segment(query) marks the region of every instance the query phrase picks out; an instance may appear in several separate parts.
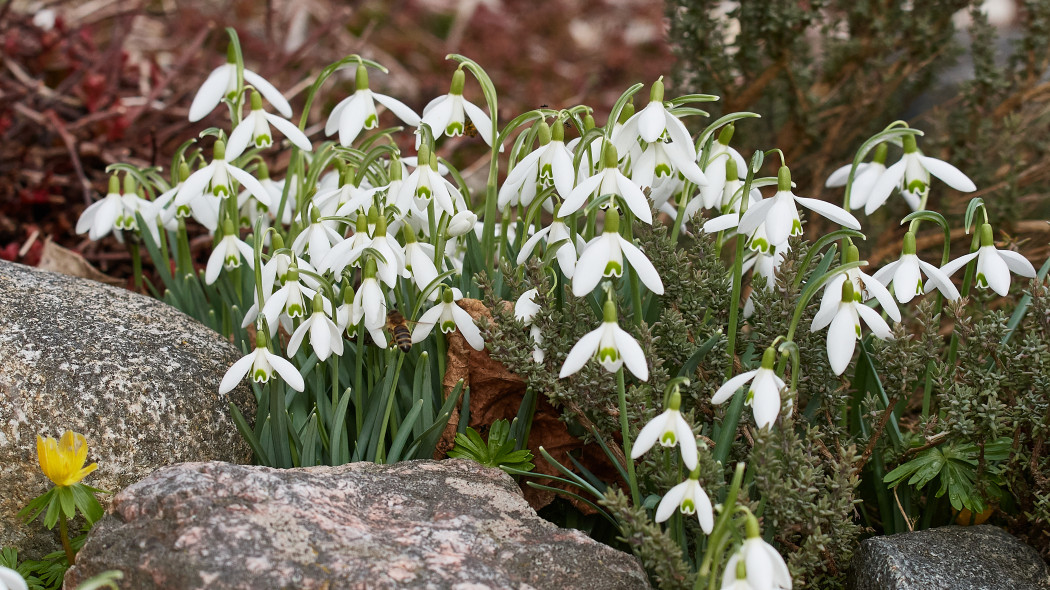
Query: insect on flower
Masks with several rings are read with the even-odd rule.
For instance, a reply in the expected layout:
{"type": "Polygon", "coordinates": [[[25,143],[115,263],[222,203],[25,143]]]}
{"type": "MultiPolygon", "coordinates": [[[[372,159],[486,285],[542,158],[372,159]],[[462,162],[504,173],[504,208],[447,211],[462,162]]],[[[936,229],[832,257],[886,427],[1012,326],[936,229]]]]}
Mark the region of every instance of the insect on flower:
{"type": "Polygon", "coordinates": [[[395,345],[404,353],[410,352],[412,344],[412,337],[411,332],[408,327],[408,322],[405,318],[399,311],[392,309],[387,314],[386,328],[390,332],[392,339],[392,346],[395,345]]]}

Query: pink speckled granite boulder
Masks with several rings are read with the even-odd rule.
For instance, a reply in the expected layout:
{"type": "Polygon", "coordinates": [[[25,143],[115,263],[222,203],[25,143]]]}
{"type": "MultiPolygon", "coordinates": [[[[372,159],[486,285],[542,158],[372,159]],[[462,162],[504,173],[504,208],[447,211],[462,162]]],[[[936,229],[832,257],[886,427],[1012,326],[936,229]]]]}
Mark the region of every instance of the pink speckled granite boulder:
{"type": "Polygon", "coordinates": [[[560,529],[536,516],[509,475],[465,460],[407,462],[388,466],[365,463],[283,470],[223,463],[188,463],[161,469],[117,495],[105,517],[95,527],[65,580],[67,589],[106,569],[124,571],[123,589],[270,589],[333,590],[349,588],[493,589],[629,589],[650,587],[637,558],[596,542],[577,530],[560,529]]]}

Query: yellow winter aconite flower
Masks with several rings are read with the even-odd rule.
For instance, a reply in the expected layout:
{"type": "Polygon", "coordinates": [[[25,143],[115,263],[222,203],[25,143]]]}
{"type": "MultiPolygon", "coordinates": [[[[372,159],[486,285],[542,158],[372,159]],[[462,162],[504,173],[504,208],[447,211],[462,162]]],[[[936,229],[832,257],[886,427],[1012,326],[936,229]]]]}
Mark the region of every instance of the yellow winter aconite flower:
{"type": "Polygon", "coordinates": [[[37,436],[37,443],[38,457],[42,472],[53,482],[58,486],[70,486],[79,482],[98,467],[97,462],[84,466],[87,456],[88,449],[85,437],[81,434],[70,431],[66,431],[59,440],[49,437],[37,436]]]}

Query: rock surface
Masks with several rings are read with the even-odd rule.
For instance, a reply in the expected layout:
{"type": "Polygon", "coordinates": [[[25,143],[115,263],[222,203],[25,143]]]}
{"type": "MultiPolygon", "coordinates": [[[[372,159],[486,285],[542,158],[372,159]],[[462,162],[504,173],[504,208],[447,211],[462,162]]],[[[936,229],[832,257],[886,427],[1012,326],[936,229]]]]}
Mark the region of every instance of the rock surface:
{"type": "Polygon", "coordinates": [[[14,515],[32,498],[44,492],[50,484],[39,470],[36,453],[36,434],[58,437],[67,429],[84,434],[89,445],[89,459],[100,466],[85,483],[114,492],[148,475],[158,467],[186,461],[221,460],[247,463],[252,453],[235,428],[227,407],[232,399],[249,419],[255,416],[255,398],[245,383],[225,397],[216,393],[222,375],[242,354],[212,330],[160,301],[110,286],[0,261],[0,486],[0,545],[14,545],[26,556],[38,556],[57,549],[56,534],[43,528],[42,523],[22,524],[14,515]]]}
{"type": "Polygon", "coordinates": [[[871,538],[863,541],[852,562],[850,576],[851,589],[859,590],[941,590],[949,588],[956,590],[1050,590],[1050,570],[1036,551],[1001,529],[988,525],[969,527],[951,526],[910,533],[871,538]]]}
{"type": "Polygon", "coordinates": [[[510,476],[466,460],[406,462],[387,466],[366,463],[282,470],[217,463],[189,463],[162,469],[118,494],[105,517],[97,523],[65,580],[67,589],[108,568],[124,571],[123,587],[139,589],[272,589],[333,590],[349,588],[504,589],[629,589],[650,587],[637,559],[592,540],[580,531],[559,528],[535,515],[510,476]]]}

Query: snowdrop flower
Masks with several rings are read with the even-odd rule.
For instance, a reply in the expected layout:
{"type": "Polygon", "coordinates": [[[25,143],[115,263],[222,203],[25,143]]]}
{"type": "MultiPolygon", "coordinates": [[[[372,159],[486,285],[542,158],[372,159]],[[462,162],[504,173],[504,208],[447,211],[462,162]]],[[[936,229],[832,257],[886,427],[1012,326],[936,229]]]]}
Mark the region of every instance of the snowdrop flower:
{"type": "Polygon", "coordinates": [[[604,165],[601,170],[592,176],[582,181],[566,198],[557,213],[557,217],[564,217],[580,209],[588,198],[597,190],[598,195],[614,194],[620,196],[631,211],[638,219],[648,224],[652,224],[652,217],[649,203],[641,189],[618,169],[618,158],[616,148],[611,144],[606,144],[604,154],[604,165]]]}
{"type": "Polygon", "coordinates": [[[662,294],[664,290],[662,282],[654,266],[640,249],[619,234],[619,213],[615,208],[611,208],[606,212],[604,230],[601,236],[594,237],[586,246],[581,254],[572,281],[572,288],[574,296],[581,297],[591,292],[603,277],[623,275],[623,260],[625,256],[643,284],[656,294],[662,294]]]}
{"type": "Polygon", "coordinates": [[[468,209],[464,209],[451,218],[446,229],[446,234],[450,237],[458,237],[466,234],[473,230],[478,219],[476,214],[468,209]]]}
{"type": "Polygon", "coordinates": [[[713,508],[710,500],[704,489],[699,484],[699,469],[694,467],[687,480],[672,487],[661,500],[657,508],[655,519],[657,523],[663,522],[669,519],[677,508],[684,515],[697,515],[702,530],[708,535],[712,532],[714,524],[713,508]]]}
{"type": "Polygon", "coordinates": [[[221,269],[231,270],[240,266],[242,256],[247,262],[249,267],[254,269],[254,251],[252,247],[238,237],[232,221],[228,219],[224,222],[223,237],[215,247],[207,263],[205,277],[206,284],[213,284],[218,277],[221,269]]]}
{"type": "Polygon", "coordinates": [[[343,353],[343,347],[342,330],[329,318],[331,304],[318,293],[313,296],[313,311],[309,318],[301,323],[291,336],[288,343],[287,352],[289,357],[294,356],[298,350],[307,333],[309,333],[310,345],[319,360],[324,362],[332,353],[340,357],[343,353]],[[325,308],[326,304],[329,309],[327,314],[325,308]]]}
{"type": "Polygon", "coordinates": [[[919,259],[916,254],[915,234],[909,231],[905,235],[901,258],[885,266],[872,276],[875,280],[888,287],[892,284],[897,299],[901,304],[905,304],[912,300],[915,296],[923,293],[922,272],[928,277],[928,284],[938,288],[947,300],[953,301],[959,298],[960,294],[948,276],[940,269],[919,259]]]}
{"type": "MultiPolygon", "coordinates": [[[[657,441],[661,446],[669,448],[678,445],[684,463],[691,471],[698,468],[698,453],[696,439],[690,427],[681,415],[680,410],[681,396],[676,387],[672,393],[666,410],[648,422],[638,434],[631,452],[632,459],[637,459],[650,450],[657,441]]],[[[671,500],[664,519],[658,517],[666,509],[663,501],[658,512],[657,522],[661,522],[671,515],[675,506],[682,502],[684,495],[675,500],[671,500]]],[[[707,502],[707,511],[710,516],[710,503],[707,502]]],[[[706,527],[705,531],[710,533],[710,527],[706,527]]],[[[665,502],[672,495],[665,496],[665,502]]],[[[673,489],[678,490],[684,483],[673,489]]],[[[701,514],[701,524],[705,519],[701,514]]]]}
{"type": "Polygon", "coordinates": [[[429,203],[434,202],[437,214],[446,213],[451,216],[458,211],[467,209],[465,200],[457,187],[440,175],[436,157],[427,146],[421,146],[419,160],[420,164],[403,183],[396,199],[397,202],[406,202],[414,196],[421,210],[425,210],[429,203]]]}
{"type": "Polygon", "coordinates": [[[540,347],[543,341],[541,332],[538,326],[533,324],[533,319],[535,315],[540,309],[539,305],[535,303],[534,299],[539,291],[535,288],[524,291],[515,302],[514,311],[515,318],[523,322],[526,326],[530,327],[530,335],[533,339],[536,345],[533,351],[534,362],[539,363],[543,362],[545,354],[540,347]]]}
{"type": "Polygon", "coordinates": [[[278,317],[283,313],[290,318],[301,317],[305,314],[305,298],[312,298],[315,293],[315,290],[303,285],[300,279],[298,266],[291,266],[285,274],[284,284],[267,299],[261,311],[268,323],[272,335],[276,333],[278,317]]]}
{"type": "Polygon", "coordinates": [[[603,323],[596,329],[584,335],[570,350],[559,373],[559,378],[565,378],[579,371],[589,359],[594,358],[609,372],[615,372],[625,365],[639,380],[648,381],[648,369],[644,353],[638,343],[630,334],[619,327],[617,321],[617,311],[614,303],[610,300],[605,303],[603,313],[603,323]]]}
{"type": "MultiPolygon", "coordinates": [[[[894,188],[901,188],[903,195],[910,194],[914,196],[925,194],[928,190],[931,174],[942,180],[952,188],[961,192],[972,192],[976,190],[976,186],[967,176],[954,166],[941,160],[923,155],[918,149],[914,135],[905,135],[903,139],[903,155],[901,160],[889,167],[878,179],[872,188],[865,205],[865,212],[870,214],[884,203],[894,188]]],[[[917,199],[913,198],[910,203],[913,209],[917,208],[917,199]]]]}
{"type": "Polygon", "coordinates": [[[463,134],[465,126],[465,116],[469,116],[479,135],[491,146],[492,138],[492,124],[488,116],[478,107],[472,103],[465,100],[462,94],[465,82],[465,74],[460,67],[454,73],[449,93],[433,100],[424,108],[421,122],[429,125],[433,131],[435,140],[445,134],[451,137],[463,134]]]}
{"type": "MultiPolygon", "coordinates": [[[[561,218],[555,218],[551,224],[532,235],[523,245],[518,255],[516,262],[520,265],[525,263],[532,254],[541,239],[545,238],[548,245],[557,245],[556,259],[563,274],[569,279],[573,278],[577,263],[577,250],[574,244],[568,227],[561,218]]],[[[608,228],[608,216],[605,223],[608,228]]]]}
{"type": "MultiPolygon", "coordinates": [[[[890,318],[897,322],[901,322],[901,314],[892,295],[881,282],[857,268],[852,268],[833,278],[825,285],[820,307],[826,313],[832,313],[838,306],[842,285],[847,279],[852,283],[854,299],[859,303],[875,298],[890,318]]],[[[859,252],[856,246],[851,243],[843,253],[843,264],[859,261],[859,252]]]]}
{"type": "Polygon", "coordinates": [[[387,345],[384,329],[387,315],[387,307],[386,298],[376,277],[377,272],[375,259],[369,257],[365,264],[364,271],[364,277],[354,297],[350,313],[350,323],[355,326],[362,322],[376,344],[384,349],[387,345]]]}
{"type": "Polygon", "coordinates": [[[405,258],[404,251],[394,237],[388,234],[385,215],[379,214],[376,209],[370,208],[368,215],[358,214],[356,233],[349,239],[343,240],[333,246],[329,252],[320,260],[319,267],[323,272],[330,270],[339,276],[347,265],[356,264],[366,249],[371,248],[380,255],[374,259],[378,267],[379,278],[390,287],[394,287],[398,276],[402,274],[405,268],[405,258]],[[368,227],[373,222],[374,228],[369,236],[368,227]]]}
{"type": "MultiPolygon", "coordinates": [[[[866,206],[870,195],[877,181],[886,170],[885,162],[887,154],[887,143],[881,143],[876,147],[873,161],[859,164],[855,173],[850,193],[850,209],[858,209],[866,206]]],[[[826,181],[825,186],[829,188],[845,186],[848,181],[849,174],[852,168],[852,162],[834,171],[826,181]]]]}
{"type": "Polygon", "coordinates": [[[575,173],[572,154],[564,143],[564,123],[560,120],[556,120],[552,129],[542,119],[538,124],[539,147],[522,158],[509,173],[498,194],[497,206],[500,211],[506,211],[508,206],[522,205],[528,207],[536,196],[538,187],[554,186],[559,194],[564,198],[571,194],[574,187],[575,173]]]}
{"type": "MultiPolygon", "coordinates": [[[[986,223],[981,225],[980,243],[981,245],[977,251],[963,256],[945,265],[941,270],[945,275],[950,276],[975,258],[977,259],[976,272],[976,282],[978,286],[991,289],[1000,296],[1004,296],[1008,294],[1011,282],[1010,272],[1029,278],[1036,278],[1036,271],[1032,264],[1022,255],[1013,251],[996,249],[994,245],[992,227],[986,223]]],[[[927,292],[931,290],[932,285],[928,284],[926,288],[927,292]]]]}
{"type": "Polygon", "coordinates": [[[27,584],[20,574],[16,571],[6,567],[0,566],[0,590],[28,590],[27,584]]]}
{"type": "Polygon", "coordinates": [[[757,533],[751,535],[752,529],[757,532],[757,522],[752,526],[751,521],[754,517],[749,515],[748,528],[748,538],[744,541],[739,550],[730,557],[726,564],[722,586],[723,590],[729,588],[736,589],[745,588],[753,590],[791,590],[793,585],[788,568],[782,556],[757,533]]]}
{"type": "Polygon", "coordinates": [[[266,203],[270,201],[270,196],[260,182],[247,172],[228,163],[226,159],[226,146],[222,140],[217,140],[214,145],[213,152],[213,161],[206,166],[194,172],[185,180],[174,201],[175,207],[180,207],[195,199],[201,199],[208,191],[218,197],[229,197],[232,193],[230,182],[231,176],[261,202],[266,203]]]}
{"type": "Polygon", "coordinates": [[[123,217],[123,209],[124,205],[120,191],[119,177],[114,175],[110,177],[108,191],[104,198],[93,203],[85,209],[78,221],[75,229],[77,234],[88,233],[88,237],[92,240],[98,240],[114,230],[118,219],[123,217]]]}
{"type": "MultiPolygon", "coordinates": [[[[699,204],[708,209],[718,207],[720,197],[724,195],[727,178],[727,164],[732,161],[737,170],[747,170],[747,163],[737,150],[729,146],[735,130],[734,124],[728,124],[721,130],[717,139],[712,143],[704,172],[708,183],[699,187],[699,196],[698,206],[694,207],[693,212],[697,211],[699,204]]],[[[703,157],[702,153],[697,157],[703,157]]]]}
{"type": "Polygon", "coordinates": [[[375,105],[377,101],[392,112],[410,127],[419,127],[420,117],[409,107],[397,99],[370,90],[367,69],[363,64],[359,64],[356,71],[355,84],[355,93],[338,103],[332,111],[326,123],[325,130],[326,136],[330,136],[338,131],[340,144],[345,147],[350,146],[362,130],[378,128],[378,116],[375,105]]]}
{"type": "Polygon", "coordinates": [[[843,279],[841,283],[841,296],[837,306],[823,305],[815,316],[811,325],[811,333],[828,326],[827,351],[830,364],[835,374],[840,375],[845,371],[853,355],[857,340],[861,337],[861,318],[869,327],[875,336],[883,340],[892,339],[892,334],[888,325],[877,311],[858,302],[855,297],[853,283],[843,279]]]}
{"type": "Polygon", "coordinates": [[[320,213],[316,207],[309,207],[310,225],[300,232],[292,244],[291,248],[299,257],[308,252],[309,259],[314,262],[323,261],[332,249],[333,244],[337,244],[343,241],[342,235],[335,230],[338,222],[331,220],[324,220],[320,218],[320,213]]]}
{"type": "Polygon", "coordinates": [[[740,233],[750,235],[764,222],[769,244],[778,244],[784,242],[789,236],[800,235],[802,230],[796,203],[816,212],[838,224],[858,231],[862,227],[854,216],[841,208],[817,199],[796,197],[791,191],[791,181],[789,168],[781,166],[778,176],[778,191],[772,198],[764,200],[750,207],[740,220],[739,229],[740,233]]]}
{"type": "Polygon", "coordinates": [[[250,378],[257,383],[264,383],[269,381],[275,371],[290,386],[295,390],[300,392],[304,391],[305,385],[302,376],[291,362],[271,352],[268,347],[268,338],[264,329],[256,332],[256,349],[233,364],[222,379],[219,388],[219,393],[224,394],[234,389],[244,376],[250,372],[250,378]]]}
{"type": "MultiPolygon", "coordinates": [[[[434,261],[435,249],[433,245],[417,241],[413,230],[404,225],[403,232],[405,239],[405,271],[402,276],[410,277],[421,292],[435,280],[439,274],[434,261]]],[[[432,289],[428,297],[431,301],[435,300],[438,293],[437,289],[432,289]]]]}
{"type": "Polygon", "coordinates": [[[440,302],[426,311],[420,316],[412,333],[412,342],[417,343],[425,339],[437,324],[443,333],[449,333],[458,328],[460,332],[470,346],[479,351],[484,349],[484,341],[479,330],[470,314],[454,303],[463,297],[458,289],[443,287],[440,302]]]}
{"type": "Polygon", "coordinates": [[[259,93],[251,93],[251,112],[232,130],[227,147],[227,152],[229,159],[235,159],[240,156],[250,143],[259,148],[265,148],[273,145],[273,140],[270,125],[274,126],[285,135],[292,144],[304,151],[312,151],[312,146],[306,135],[296,126],[284,118],[263,111],[259,93]]]}
{"type": "MultiPolygon", "coordinates": [[[[196,122],[202,119],[216,107],[224,97],[232,100],[238,86],[236,59],[231,45],[228,51],[227,63],[213,70],[198,91],[193,100],[189,112],[189,122],[196,122]]],[[[257,90],[285,117],[292,117],[292,111],[288,102],[276,88],[262,77],[247,68],[243,69],[244,81],[252,86],[257,90]]]]}
{"type": "Polygon", "coordinates": [[[655,176],[670,176],[673,170],[681,173],[688,179],[700,186],[708,184],[707,178],[696,163],[697,154],[688,130],[680,120],[666,108],[663,102],[664,87],[661,76],[652,86],[649,105],[629,118],[612,136],[614,146],[621,152],[628,152],[637,145],[638,138],[648,144],[642,151],[639,157],[633,160],[632,177],[638,186],[652,186],[655,176]]]}
{"type": "Polygon", "coordinates": [[[771,428],[781,411],[781,398],[780,393],[785,386],[784,381],[777,376],[774,370],[775,357],[776,353],[773,347],[769,347],[764,352],[760,368],[743,373],[730,379],[717,390],[712,399],[712,404],[720,404],[730,399],[736,391],[744,385],[751,382],[746,394],[745,404],[752,407],[756,424],[760,428],[771,428]]]}

